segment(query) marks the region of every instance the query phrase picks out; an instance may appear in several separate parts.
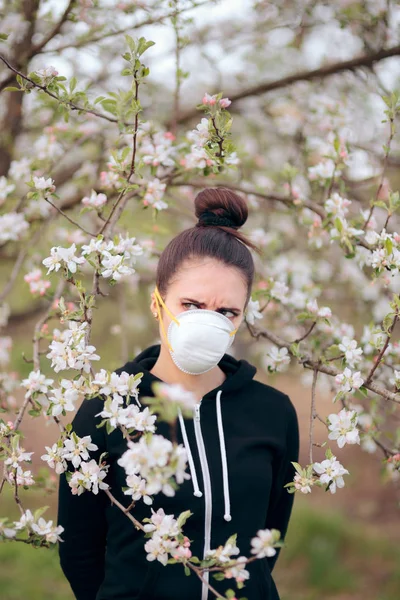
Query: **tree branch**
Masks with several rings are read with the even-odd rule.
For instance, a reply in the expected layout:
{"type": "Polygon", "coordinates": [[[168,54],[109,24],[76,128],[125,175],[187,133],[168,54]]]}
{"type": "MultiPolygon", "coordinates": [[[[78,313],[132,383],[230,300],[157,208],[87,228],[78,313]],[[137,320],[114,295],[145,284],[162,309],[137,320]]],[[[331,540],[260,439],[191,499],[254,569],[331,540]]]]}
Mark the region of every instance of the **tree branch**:
{"type": "MultiPolygon", "coordinates": [[[[400,44],[391,48],[386,49],[382,49],[372,54],[363,55],[349,60],[332,63],[316,69],[304,71],[273,81],[267,81],[238,92],[227,93],[226,95],[233,102],[249,97],[259,95],[288,86],[299,81],[311,81],[315,79],[322,79],[341,72],[349,70],[351,71],[361,67],[366,67],[370,68],[374,63],[390,57],[400,55],[400,44]]],[[[178,120],[179,123],[185,123],[198,116],[199,110],[190,110],[182,115],[178,120]]]]}

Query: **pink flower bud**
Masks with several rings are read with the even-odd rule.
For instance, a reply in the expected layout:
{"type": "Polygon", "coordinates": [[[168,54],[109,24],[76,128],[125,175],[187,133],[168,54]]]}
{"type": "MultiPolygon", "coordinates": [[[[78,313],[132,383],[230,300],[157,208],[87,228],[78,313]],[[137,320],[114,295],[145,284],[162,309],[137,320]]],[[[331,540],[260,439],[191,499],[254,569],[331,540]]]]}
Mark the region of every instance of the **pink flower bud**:
{"type": "Polygon", "coordinates": [[[220,101],[220,105],[222,108],[226,108],[231,104],[231,100],[230,100],[227,98],[222,98],[220,101]]]}

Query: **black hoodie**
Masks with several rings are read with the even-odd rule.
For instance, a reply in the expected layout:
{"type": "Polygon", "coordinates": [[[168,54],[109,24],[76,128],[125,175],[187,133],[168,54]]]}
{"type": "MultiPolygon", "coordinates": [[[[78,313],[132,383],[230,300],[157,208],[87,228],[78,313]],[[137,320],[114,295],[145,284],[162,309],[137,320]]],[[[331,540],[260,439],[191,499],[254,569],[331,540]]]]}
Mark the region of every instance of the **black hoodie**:
{"type": "MultiPolygon", "coordinates": [[[[181,484],[173,497],[157,494],[151,507],[138,500],[131,512],[140,520],[151,515],[151,508],[157,511],[160,507],[177,518],[180,513],[189,509],[192,513],[182,529],[191,541],[191,553],[202,559],[205,548],[215,549],[236,532],[240,555],[251,556],[251,541],[259,529],[277,528],[284,540],[295,496],[282,486],[293,479],[295,471],[291,461],[298,461],[299,433],[297,414],[293,404],[287,395],[273,387],[253,379],[257,369],[248,362],[225,354],[218,365],[228,376],[221,385],[203,396],[196,419],[184,419],[177,425],[177,438],[186,448],[191,457],[187,468],[192,477],[181,484]],[[203,495],[193,495],[200,489],[203,495]]],[[[193,572],[186,577],[182,564],[163,565],[157,560],[151,562],[146,559],[144,544],[147,540],[101,490],[97,496],[87,491],[80,495],[72,495],[64,474],[60,474],[58,524],[65,528],[59,548],[61,566],[78,600],[211,600],[215,597],[193,572]]],[[[107,451],[110,467],[106,480],[113,494],[124,506],[128,506],[131,498],[123,494],[121,487],[126,487],[125,470],[116,463],[127,447],[119,428],[107,436],[105,427],[95,428],[102,418],[94,416],[102,410],[103,400],[98,397],[89,400],[85,399],[73,419],[73,430],[81,437],[89,434],[99,449],[90,455],[97,460],[101,452],[107,451]]],[[[280,600],[271,572],[279,554],[278,548],[275,556],[255,560],[246,567],[251,576],[236,596],[256,600],[280,600]]],[[[156,343],[115,372],[144,373],[139,389],[139,396],[152,396],[151,383],[161,380],[150,372],[160,352],[160,345],[156,343]]],[[[223,595],[228,588],[236,589],[235,579],[215,580],[210,573],[208,582],[223,595]]],[[[170,439],[169,425],[159,422],[156,433],[170,439]]]]}

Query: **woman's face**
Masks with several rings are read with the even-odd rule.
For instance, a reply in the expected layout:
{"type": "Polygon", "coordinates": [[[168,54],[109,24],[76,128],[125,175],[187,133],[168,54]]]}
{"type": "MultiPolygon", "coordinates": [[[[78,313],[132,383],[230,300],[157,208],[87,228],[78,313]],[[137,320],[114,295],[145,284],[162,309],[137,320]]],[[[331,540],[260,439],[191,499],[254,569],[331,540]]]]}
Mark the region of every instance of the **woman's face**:
{"type": "MultiPolygon", "coordinates": [[[[226,265],[213,259],[193,259],[184,262],[173,280],[169,285],[166,297],[163,297],[164,302],[169,310],[175,315],[196,308],[212,310],[219,312],[227,317],[237,329],[244,318],[244,312],[247,295],[247,287],[238,269],[226,265]]],[[[160,303],[160,309],[166,333],[171,319],[171,318],[160,303]]],[[[157,312],[157,307],[154,292],[152,292],[151,313],[157,312]]],[[[166,343],[160,326],[160,336],[162,344],[166,343]]]]}

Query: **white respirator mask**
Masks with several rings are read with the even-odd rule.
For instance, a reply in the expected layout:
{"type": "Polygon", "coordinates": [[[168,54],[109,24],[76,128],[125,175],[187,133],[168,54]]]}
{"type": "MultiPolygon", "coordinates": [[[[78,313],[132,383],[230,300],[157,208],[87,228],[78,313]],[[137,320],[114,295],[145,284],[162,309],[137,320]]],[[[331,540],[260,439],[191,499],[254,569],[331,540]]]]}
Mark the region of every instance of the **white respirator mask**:
{"type": "Polygon", "coordinates": [[[157,308],[162,329],[172,358],[177,367],[183,372],[194,375],[202,374],[215,367],[232,344],[237,331],[229,318],[215,311],[203,309],[193,309],[174,315],[169,310],[162,299],[156,286],[154,291],[156,299],[157,308]],[[160,302],[172,319],[166,335],[159,304],[160,302]]]}

